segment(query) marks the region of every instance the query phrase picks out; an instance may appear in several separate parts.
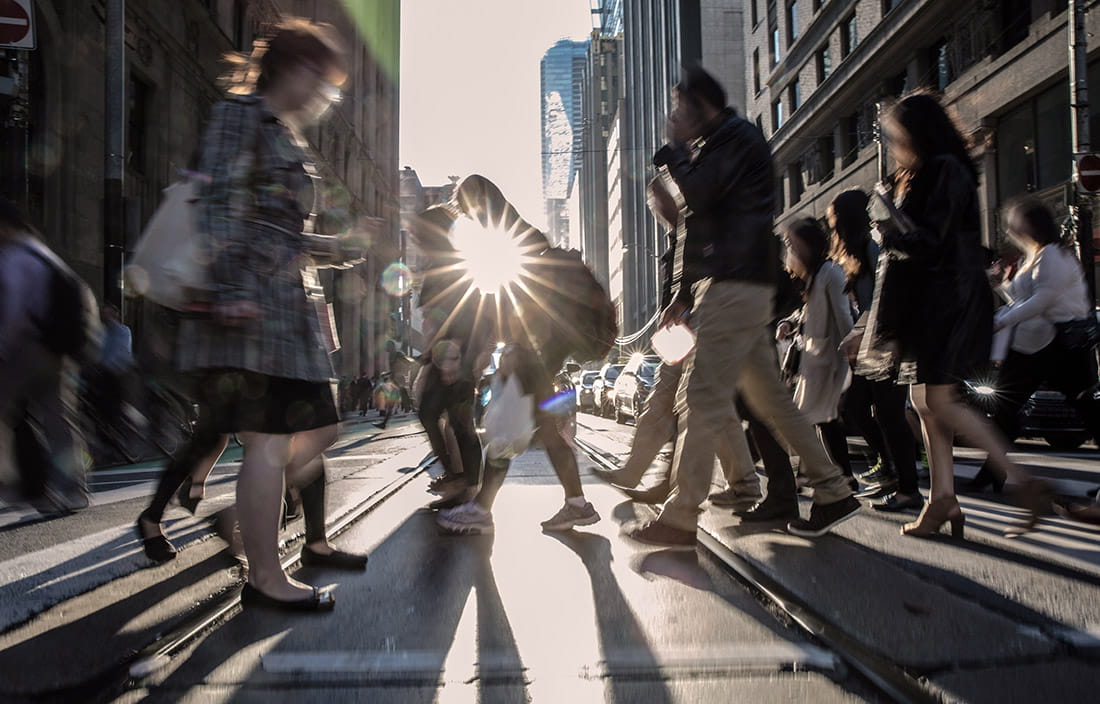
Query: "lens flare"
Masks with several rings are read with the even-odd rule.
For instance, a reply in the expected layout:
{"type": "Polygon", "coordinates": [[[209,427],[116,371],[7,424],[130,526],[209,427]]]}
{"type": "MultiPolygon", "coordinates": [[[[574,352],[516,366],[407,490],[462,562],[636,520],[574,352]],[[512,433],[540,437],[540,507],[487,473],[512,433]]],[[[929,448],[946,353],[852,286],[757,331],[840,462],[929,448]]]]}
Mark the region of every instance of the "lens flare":
{"type": "Polygon", "coordinates": [[[509,231],[500,227],[483,227],[480,223],[468,218],[462,218],[456,223],[452,238],[458,257],[472,286],[484,295],[495,295],[508,285],[518,279],[523,269],[523,258],[519,242],[509,231]]]}
{"type": "Polygon", "coordinates": [[[411,272],[405,264],[399,262],[395,262],[387,267],[382,274],[382,287],[389,295],[397,297],[405,295],[409,290],[411,279],[411,272]]]}

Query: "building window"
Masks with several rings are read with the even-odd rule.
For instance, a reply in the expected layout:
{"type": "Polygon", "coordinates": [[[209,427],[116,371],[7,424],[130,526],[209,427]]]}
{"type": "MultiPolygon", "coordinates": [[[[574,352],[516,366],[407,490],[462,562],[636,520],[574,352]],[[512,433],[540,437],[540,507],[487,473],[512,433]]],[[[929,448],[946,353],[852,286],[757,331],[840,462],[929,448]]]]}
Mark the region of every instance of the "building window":
{"type": "Polygon", "coordinates": [[[789,0],[786,9],[787,30],[788,38],[788,44],[791,45],[795,42],[799,34],[797,0],[789,0]]]}
{"type": "Polygon", "coordinates": [[[250,47],[252,38],[248,36],[249,25],[247,19],[247,4],[246,0],[234,0],[232,10],[233,14],[232,19],[232,39],[235,46],[238,50],[244,50],[250,47]]]}
{"type": "Polygon", "coordinates": [[[781,212],[786,209],[785,198],[784,180],[780,174],[776,181],[775,193],[776,203],[776,212],[781,212]]]}
{"type": "Polygon", "coordinates": [[[145,174],[148,164],[148,129],[151,89],[149,85],[135,76],[131,69],[129,79],[127,129],[126,135],[128,146],[128,164],[136,173],[145,174]]]}
{"type": "Polygon", "coordinates": [[[817,81],[819,85],[825,81],[832,74],[831,57],[828,43],[816,53],[816,63],[817,81]]]}
{"type": "Polygon", "coordinates": [[[897,7],[901,5],[904,0],[882,0],[882,12],[883,16],[887,15],[890,12],[897,7]]]}
{"type": "Polygon", "coordinates": [[[782,99],[772,102],[772,116],[773,134],[779,130],[782,126],[784,117],[783,116],[783,110],[782,99]]]}
{"type": "Polygon", "coordinates": [[[770,54],[771,66],[773,69],[778,62],[781,56],[780,33],[778,26],[773,26],[771,30],[770,54]]]}
{"type": "Polygon", "coordinates": [[[753,76],[755,93],[759,94],[761,90],[761,69],[760,64],[759,49],[757,48],[753,50],[752,62],[753,68],[753,76]]]}
{"type": "Polygon", "coordinates": [[[788,102],[790,106],[791,115],[801,107],[801,100],[800,81],[796,78],[788,87],[788,102]]]}
{"type": "Polygon", "coordinates": [[[842,21],[840,25],[841,53],[842,60],[848,56],[854,50],[858,43],[858,37],[855,12],[853,12],[842,21]]]}
{"type": "Polygon", "coordinates": [[[1004,52],[1027,39],[1031,18],[1031,0],[1000,0],[1000,53],[1004,52]]]}
{"type": "Polygon", "coordinates": [[[1069,122],[1066,118],[1069,112],[1069,91],[1066,85],[1057,85],[1014,109],[997,121],[997,171],[999,196],[1002,201],[1016,195],[1052,187],[1069,180],[1072,151],[1072,145],[1069,122]]]}
{"type": "Polygon", "coordinates": [[[954,80],[954,76],[951,67],[948,54],[948,46],[946,40],[942,40],[930,49],[930,54],[929,59],[932,77],[932,83],[938,91],[942,92],[954,80]]]}
{"type": "Polygon", "coordinates": [[[846,167],[851,165],[857,160],[859,152],[859,121],[858,112],[850,115],[842,120],[843,153],[842,160],[842,166],[846,167]]]}
{"type": "Polygon", "coordinates": [[[763,134],[764,130],[762,115],[758,114],[755,119],[755,123],[758,130],[763,134]]]}
{"type": "Polygon", "coordinates": [[[759,21],[759,15],[758,6],[759,0],[751,0],[751,19],[752,27],[754,28],[758,25],[759,21]]]}
{"type": "Polygon", "coordinates": [[[792,206],[798,203],[801,199],[805,189],[802,172],[802,167],[801,163],[796,163],[788,166],[789,201],[792,206]]]}
{"type": "Polygon", "coordinates": [[[812,0],[812,10],[814,13],[818,12],[821,8],[823,4],[823,0],[812,0]]]}
{"type": "Polygon", "coordinates": [[[836,157],[835,140],[833,135],[829,135],[819,139],[818,144],[819,170],[816,175],[818,181],[827,181],[834,177],[836,157]]]}

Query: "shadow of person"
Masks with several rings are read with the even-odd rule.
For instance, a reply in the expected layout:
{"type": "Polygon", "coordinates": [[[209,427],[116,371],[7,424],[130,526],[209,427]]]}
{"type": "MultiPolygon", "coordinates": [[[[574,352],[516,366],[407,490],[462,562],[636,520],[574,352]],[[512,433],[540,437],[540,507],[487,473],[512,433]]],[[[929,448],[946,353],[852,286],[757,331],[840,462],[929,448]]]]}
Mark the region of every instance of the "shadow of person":
{"type": "Polygon", "coordinates": [[[647,679],[646,701],[657,704],[674,700],[660,676],[661,665],[653,651],[645,631],[627,600],[611,567],[613,559],[610,540],[600,534],[566,531],[546,534],[562,543],[580,557],[590,577],[602,653],[604,674],[610,684],[607,701],[623,704],[637,700],[637,679],[647,679]]]}

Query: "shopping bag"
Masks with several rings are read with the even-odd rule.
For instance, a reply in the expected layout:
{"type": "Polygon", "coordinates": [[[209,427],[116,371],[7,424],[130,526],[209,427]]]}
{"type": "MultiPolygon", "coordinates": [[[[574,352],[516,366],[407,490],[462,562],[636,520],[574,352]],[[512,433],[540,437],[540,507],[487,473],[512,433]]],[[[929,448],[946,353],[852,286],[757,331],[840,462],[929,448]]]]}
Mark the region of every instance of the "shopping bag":
{"type": "Polygon", "coordinates": [[[525,452],[535,431],[533,394],[524,394],[517,373],[510,374],[507,379],[500,379],[500,373],[492,382],[490,398],[486,408],[483,423],[484,430],[483,443],[487,460],[511,459],[525,452]]]}
{"type": "Polygon", "coordinates": [[[197,226],[198,183],[188,178],[165,188],[162,201],[143,232],[125,271],[126,282],[133,292],[163,306],[177,310],[186,310],[206,298],[208,289],[207,270],[201,248],[202,239],[197,226]]]}

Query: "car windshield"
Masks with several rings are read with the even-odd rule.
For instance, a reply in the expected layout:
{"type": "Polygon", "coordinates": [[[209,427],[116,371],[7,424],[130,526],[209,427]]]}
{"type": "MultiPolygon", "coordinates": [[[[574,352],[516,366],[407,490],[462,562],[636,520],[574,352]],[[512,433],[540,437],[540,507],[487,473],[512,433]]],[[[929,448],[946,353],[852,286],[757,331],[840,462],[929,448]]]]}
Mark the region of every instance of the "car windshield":
{"type": "Polygon", "coordinates": [[[590,372],[585,374],[582,378],[582,385],[588,387],[592,386],[595,380],[598,376],[598,372],[590,372]]]}
{"type": "Polygon", "coordinates": [[[616,367],[611,367],[606,371],[605,376],[605,381],[612,382],[619,376],[622,370],[622,366],[618,366],[616,367]]]}
{"type": "Polygon", "coordinates": [[[638,370],[637,375],[641,378],[651,382],[655,377],[655,374],[659,364],[658,362],[651,362],[647,361],[642,364],[638,370]]]}

